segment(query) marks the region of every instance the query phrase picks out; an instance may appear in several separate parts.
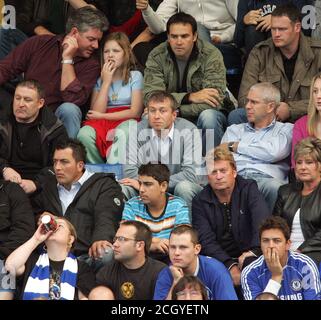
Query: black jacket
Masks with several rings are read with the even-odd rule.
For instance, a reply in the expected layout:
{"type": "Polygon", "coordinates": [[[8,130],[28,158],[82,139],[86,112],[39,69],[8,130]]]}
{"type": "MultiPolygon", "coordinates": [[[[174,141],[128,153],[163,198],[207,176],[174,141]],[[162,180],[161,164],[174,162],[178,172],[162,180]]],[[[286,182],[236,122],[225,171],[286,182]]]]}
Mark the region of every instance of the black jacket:
{"type": "Polygon", "coordinates": [[[1,180],[0,183],[0,259],[6,259],[10,253],[29,239],[33,234],[35,230],[35,220],[29,200],[25,193],[19,185],[14,183],[1,180]]]}
{"type": "MultiPolygon", "coordinates": [[[[68,207],[64,215],[75,227],[77,234],[77,241],[75,245],[74,252],[77,256],[88,253],[88,250],[95,241],[104,240],[111,242],[118,228],[122,215],[124,204],[121,188],[114,178],[113,174],[101,173],[95,173],[83,184],[72,202],[68,207]]],[[[63,215],[57,187],[57,180],[53,174],[48,174],[42,190],[36,197],[35,202],[35,213],[40,215],[43,211],[47,211],[57,216],[63,215]]]]}
{"type": "MultiPolygon", "coordinates": [[[[40,120],[38,129],[41,137],[42,159],[42,167],[44,168],[52,165],[53,161],[53,153],[56,145],[60,140],[68,138],[67,133],[62,123],[55,116],[49,108],[43,107],[40,111],[40,120]]],[[[2,175],[2,171],[5,166],[10,166],[9,159],[11,158],[11,154],[13,121],[13,115],[7,113],[3,111],[0,115],[0,175],[2,175]]],[[[34,181],[38,188],[42,179],[40,175],[35,177],[34,181]]]]}
{"type": "MultiPolygon", "coordinates": [[[[52,5],[52,1],[58,1],[56,0],[23,0],[19,10],[20,12],[17,17],[17,27],[22,31],[29,36],[35,35],[34,30],[37,26],[42,26],[46,28],[51,31],[51,29],[48,21],[48,17],[50,14],[50,9],[52,5]]],[[[66,22],[72,8],[70,7],[68,2],[65,2],[64,7],[63,14],[63,18],[65,22],[66,22]]]]}
{"type": "MultiPolygon", "coordinates": [[[[231,208],[232,232],[235,240],[242,252],[250,250],[257,255],[260,255],[259,226],[263,220],[270,215],[269,210],[262,195],[259,191],[255,181],[237,176],[235,185],[231,199],[231,208]]],[[[201,254],[216,258],[223,263],[228,268],[234,263],[229,254],[223,250],[220,244],[224,230],[224,213],[220,204],[210,185],[208,185],[193,199],[192,206],[192,223],[198,232],[200,242],[202,246],[201,254]]]]}
{"type": "Polygon", "coordinates": [[[278,195],[274,210],[274,214],[283,217],[291,228],[295,214],[300,207],[300,222],[303,235],[305,240],[298,249],[303,253],[308,255],[310,252],[314,252],[314,258],[320,262],[321,260],[321,182],[313,192],[306,196],[302,196],[301,193],[303,186],[301,183],[294,183],[282,186],[279,188],[278,195]],[[315,257],[318,251],[320,257],[315,257]]]}

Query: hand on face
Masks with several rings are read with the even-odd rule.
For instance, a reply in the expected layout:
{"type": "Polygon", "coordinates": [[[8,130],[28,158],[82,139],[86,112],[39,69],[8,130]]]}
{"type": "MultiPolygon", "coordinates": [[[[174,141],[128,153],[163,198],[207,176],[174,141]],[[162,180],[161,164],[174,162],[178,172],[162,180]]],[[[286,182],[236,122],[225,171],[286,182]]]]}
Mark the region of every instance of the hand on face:
{"type": "Polygon", "coordinates": [[[169,267],[173,277],[173,282],[176,283],[184,276],[183,270],[181,268],[173,266],[172,264],[170,267],[169,267]]]}
{"type": "Polygon", "coordinates": [[[70,35],[66,35],[64,39],[62,45],[63,49],[62,58],[65,60],[74,58],[77,52],[78,48],[78,43],[75,37],[70,35]]]}
{"type": "Polygon", "coordinates": [[[283,268],[280,261],[279,255],[276,249],[277,248],[273,248],[267,247],[263,252],[263,256],[264,254],[265,261],[269,269],[272,274],[272,279],[276,281],[281,282],[283,273],[283,268]]]}
{"type": "Polygon", "coordinates": [[[112,79],[116,69],[115,62],[111,60],[110,60],[105,63],[104,64],[101,73],[101,78],[103,82],[106,82],[110,84],[112,83],[112,79]]]}

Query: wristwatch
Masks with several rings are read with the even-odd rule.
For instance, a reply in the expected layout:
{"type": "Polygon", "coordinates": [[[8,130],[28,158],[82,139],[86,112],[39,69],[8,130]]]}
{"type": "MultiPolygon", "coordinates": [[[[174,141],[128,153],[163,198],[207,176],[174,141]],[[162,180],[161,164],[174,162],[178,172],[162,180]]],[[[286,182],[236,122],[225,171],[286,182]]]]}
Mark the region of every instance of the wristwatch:
{"type": "Polygon", "coordinates": [[[228,145],[228,149],[230,152],[234,152],[233,145],[234,147],[234,142],[229,142],[228,145]]]}
{"type": "Polygon", "coordinates": [[[64,59],[66,60],[62,60],[61,63],[64,64],[74,64],[74,61],[71,59],[64,59]]]}

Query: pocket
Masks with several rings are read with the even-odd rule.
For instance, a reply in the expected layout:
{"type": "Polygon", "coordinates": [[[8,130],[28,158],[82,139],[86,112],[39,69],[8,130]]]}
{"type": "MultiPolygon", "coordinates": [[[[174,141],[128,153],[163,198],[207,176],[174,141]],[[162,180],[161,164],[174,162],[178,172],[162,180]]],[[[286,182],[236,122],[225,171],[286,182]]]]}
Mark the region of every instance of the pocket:
{"type": "Polygon", "coordinates": [[[281,75],[279,74],[269,74],[261,73],[263,74],[259,74],[259,82],[268,82],[273,84],[278,87],[280,87],[279,86],[281,79],[281,75]]]}

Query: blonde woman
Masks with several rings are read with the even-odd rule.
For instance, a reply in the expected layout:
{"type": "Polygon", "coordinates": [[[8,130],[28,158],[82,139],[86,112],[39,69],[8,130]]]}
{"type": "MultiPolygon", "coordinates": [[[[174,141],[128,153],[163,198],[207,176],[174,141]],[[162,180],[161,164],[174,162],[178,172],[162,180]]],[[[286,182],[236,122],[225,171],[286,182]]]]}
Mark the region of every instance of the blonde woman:
{"type": "MultiPolygon", "coordinates": [[[[84,126],[80,131],[77,138],[85,145],[87,152],[87,161],[90,163],[104,163],[114,139],[115,129],[124,121],[130,119],[140,119],[143,109],[143,96],[142,92],[143,84],[143,77],[141,73],[133,70],[135,66],[133,53],[132,53],[129,40],[125,34],[120,32],[116,32],[108,35],[105,42],[103,50],[103,65],[100,77],[97,82],[92,95],[91,107],[87,115],[87,121],[84,122],[84,126]]],[[[122,125],[122,129],[126,131],[126,125],[122,125]]]]}
{"type": "Polygon", "coordinates": [[[295,167],[294,154],[294,149],[296,144],[303,139],[309,137],[315,137],[321,139],[321,73],[319,73],[311,80],[310,94],[310,98],[307,112],[309,113],[296,121],[294,125],[293,130],[291,161],[291,167],[293,168],[295,167]]]}

